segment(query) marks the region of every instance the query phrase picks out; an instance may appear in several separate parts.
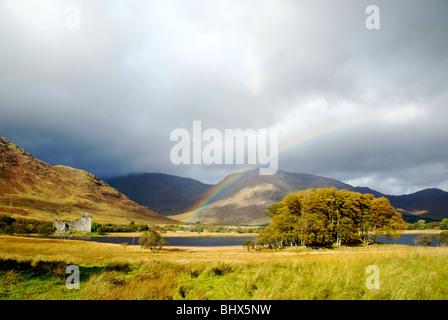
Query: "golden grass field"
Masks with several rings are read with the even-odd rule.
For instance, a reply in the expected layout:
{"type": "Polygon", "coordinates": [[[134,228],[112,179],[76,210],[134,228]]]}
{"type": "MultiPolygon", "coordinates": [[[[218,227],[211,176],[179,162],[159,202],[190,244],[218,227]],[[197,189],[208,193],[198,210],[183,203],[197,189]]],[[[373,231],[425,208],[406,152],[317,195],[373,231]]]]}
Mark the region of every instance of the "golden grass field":
{"type": "Polygon", "coordinates": [[[448,299],[448,248],[434,247],[423,248],[394,245],[375,245],[359,247],[317,250],[305,249],[289,249],[281,251],[248,251],[241,247],[219,247],[209,248],[187,247],[167,247],[157,254],[134,246],[123,247],[117,244],[103,244],[91,242],[0,236],[0,299],[153,299],[192,299],[196,300],[213,299],[259,299],[263,300],[354,299],[407,300],[448,299]],[[65,267],[70,264],[79,266],[81,273],[80,289],[68,290],[65,286],[65,267]],[[371,265],[378,266],[380,289],[369,289],[366,285],[369,275],[365,269],[371,265]]]}

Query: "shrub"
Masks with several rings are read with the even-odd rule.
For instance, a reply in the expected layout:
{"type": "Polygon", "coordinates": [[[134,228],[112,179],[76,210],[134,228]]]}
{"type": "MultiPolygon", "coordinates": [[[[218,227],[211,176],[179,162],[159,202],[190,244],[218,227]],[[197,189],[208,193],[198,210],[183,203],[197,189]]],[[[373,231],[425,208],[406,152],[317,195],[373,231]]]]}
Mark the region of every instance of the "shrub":
{"type": "Polygon", "coordinates": [[[437,237],[437,238],[444,247],[447,245],[448,241],[448,231],[444,231],[440,233],[437,237]]]}
{"type": "Polygon", "coordinates": [[[432,245],[435,238],[435,236],[434,235],[426,234],[424,235],[422,235],[415,238],[414,241],[416,245],[423,246],[426,248],[428,246],[432,245]]]}
{"type": "Polygon", "coordinates": [[[139,243],[142,248],[148,248],[153,252],[157,252],[161,250],[163,246],[166,246],[170,244],[162,238],[164,237],[162,237],[156,230],[152,229],[149,230],[144,232],[142,235],[139,239],[139,243]]]}
{"type": "Polygon", "coordinates": [[[42,222],[40,223],[39,223],[36,229],[37,233],[41,236],[46,237],[50,236],[55,230],[54,226],[53,226],[49,223],[42,222]]]}
{"type": "Polygon", "coordinates": [[[242,243],[243,248],[246,248],[247,250],[248,251],[255,248],[255,243],[251,240],[247,240],[242,243]]]}
{"type": "Polygon", "coordinates": [[[96,230],[99,235],[104,235],[106,231],[106,228],[101,226],[102,227],[98,227],[96,230]]]}

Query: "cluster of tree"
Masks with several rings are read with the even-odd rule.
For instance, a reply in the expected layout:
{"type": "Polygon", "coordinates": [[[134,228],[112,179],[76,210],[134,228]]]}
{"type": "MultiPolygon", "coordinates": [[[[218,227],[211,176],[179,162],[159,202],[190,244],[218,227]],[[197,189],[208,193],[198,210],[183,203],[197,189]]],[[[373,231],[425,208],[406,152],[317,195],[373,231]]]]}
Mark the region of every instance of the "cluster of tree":
{"type": "Polygon", "coordinates": [[[318,189],[309,189],[288,195],[281,201],[270,206],[267,213],[272,217],[271,224],[260,232],[257,242],[258,246],[270,248],[281,248],[285,246],[322,247],[328,247],[345,245],[349,246],[358,245],[362,243],[373,243],[378,235],[385,235],[390,238],[400,236],[400,230],[406,229],[406,225],[401,216],[391,205],[385,197],[376,198],[372,195],[331,188],[318,189]]]}
{"type": "Polygon", "coordinates": [[[52,222],[41,221],[29,219],[17,219],[9,216],[4,213],[0,218],[0,233],[11,235],[22,235],[37,234],[46,237],[54,233],[55,229],[52,222]]]}
{"type": "MultiPolygon", "coordinates": [[[[53,234],[56,230],[52,222],[29,219],[17,219],[4,214],[0,216],[0,233],[12,235],[23,235],[36,234],[47,237],[53,234]]],[[[127,225],[107,224],[103,225],[95,222],[92,223],[91,231],[100,234],[104,234],[108,232],[143,232],[149,229],[148,225],[136,225],[133,220],[127,225]]]]}
{"type": "MultiPolygon", "coordinates": [[[[192,225],[180,225],[172,224],[161,226],[154,226],[154,228],[158,229],[163,232],[172,232],[183,231],[194,232],[203,233],[201,232],[220,233],[232,232],[241,233],[257,233],[262,229],[259,227],[247,227],[237,226],[239,227],[221,226],[206,224],[197,223],[192,225]]],[[[92,223],[92,232],[97,232],[98,234],[102,234],[112,232],[142,232],[147,231],[151,228],[147,225],[137,225],[132,220],[129,224],[125,225],[111,224],[107,224],[103,225],[98,223],[92,223]]]]}
{"type": "Polygon", "coordinates": [[[408,229],[411,230],[448,230],[448,218],[446,218],[439,222],[435,221],[427,222],[424,220],[420,220],[414,223],[410,224],[408,224],[408,229]]]}
{"type": "Polygon", "coordinates": [[[103,225],[98,223],[92,223],[91,231],[96,232],[101,235],[106,233],[113,232],[143,232],[149,229],[148,225],[136,225],[134,221],[131,221],[129,224],[125,225],[111,224],[107,224],[103,225]]]}
{"type": "Polygon", "coordinates": [[[414,241],[416,245],[423,246],[425,246],[424,247],[433,245],[435,241],[439,241],[442,246],[446,247],[448,243],[448,231],[443,231],[438,234],[427,234],[421,235],[416,237],[414,241]]]}
{"type": "Polygon", "coordinates": [[[164,246],[168,246],[169,244],[160,234],[158,228],[154,227],[150,228],[141,235],[139,239],[139,245],[143,248],[147,249],[148,248],[153,252],[157,252],[161,250],[164,246]]]}

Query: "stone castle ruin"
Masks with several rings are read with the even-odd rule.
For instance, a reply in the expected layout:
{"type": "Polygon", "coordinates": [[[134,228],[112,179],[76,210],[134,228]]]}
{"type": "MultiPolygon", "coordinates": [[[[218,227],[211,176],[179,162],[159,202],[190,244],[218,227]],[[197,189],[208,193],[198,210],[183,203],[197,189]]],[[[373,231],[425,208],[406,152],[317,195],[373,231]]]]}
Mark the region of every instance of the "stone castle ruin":
{"type": "Polygon", "coordinates": [[[63,235],[67,234],[70,230],[76,231],[87,232],[91,232],[92,216],[90,215],[86,212],[81,218],[73,222],[67,221],[58,221],[57,218],[54,222],[54,226],[56,229],[56,234],[59,235],[63,235]]]}

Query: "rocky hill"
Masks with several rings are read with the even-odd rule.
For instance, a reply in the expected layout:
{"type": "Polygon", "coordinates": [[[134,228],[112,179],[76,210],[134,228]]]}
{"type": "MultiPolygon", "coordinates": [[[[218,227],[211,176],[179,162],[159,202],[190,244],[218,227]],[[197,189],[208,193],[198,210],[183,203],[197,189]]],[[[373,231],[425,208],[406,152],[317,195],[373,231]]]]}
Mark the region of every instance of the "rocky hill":
{"type": "Polygon", "coordinates": [[[93,216],[93,222],[102,223],[129,223],[131,220],[138,224],[157,223],[173,223],[173,220],[160,215],[148,208],[138,204],[97,177],[85,171],[65,166],[52,166],[36,158],[7,139],[0,137],[0,214],[4,213],[15,217],[48,220],[60,219],[75,220],[87,212],[93,216]]]}
{"type": "MultiPolygon", "coordinates": [[[[270,217],[266,216],[266,208],[272,204],[281,200],[286,194],[309,188],[317,188],[334,187],[338,189],[348,189],[352,191],[353,187],[336,180],[310,174],[290,173],[279,170],[275,175],[267,176],[260,176],[258,170],[254,170],[248,172],[231,174],[220,182],[207,190],[196,202],[195,200],[196,205],[192,207],[179,207],[179,214],[171,217],[185,222],[194,223],[198,222],[205,223],[236,225],[260,225],[269,223],[270,217]]],[[[175,197],[171,196],[172,201],[176,201],[175,197]]],[[[136,199],[130,194],[130,198],[136,199]]],[[[162,215],[164,211],[160,211],[162,215]]],[[[119,186],[116,187],[121,190],[119,186]]]]}
{"type": "Polygon", "coordinates": [[[125,194],[130,196],[132,200],[142,205],[150,207],[157,212],[163,215],[168,216],[184,212],[186,208],[193,206],[205,193],[214,186],[205,184],[193,179],[159,173],[143,173],[141,174],[132,174],[107,180],[108,184],[125,194]]]}
{"type": "Polygon", "coordinates": [[[386,197],[406,221],[413,222],[421,219],[434,220],[440,220],[448,217],[448,193],[438,189],[427,189],[412,194],[396,196],[383,194],[367,187],[354,187],[334,179],[308,174],[287,172],[279,170],[274,176],[261,176],[255,171],[231,174],[217,184],[212,186],[203,184],[198,181],[174,176],[151,173],[132,175],[113,180],[113,184],[117,189],[126,194],[135,201],[153,208],[159,208],[158,213],[190,223],[202,222],[200,223],[256,225],[269,223],[270,218],[265,215],[267,206],[279,201],[287,194],[309,188],[322,188],[331,187],[372,194],[376,197],[386,197]]]}

